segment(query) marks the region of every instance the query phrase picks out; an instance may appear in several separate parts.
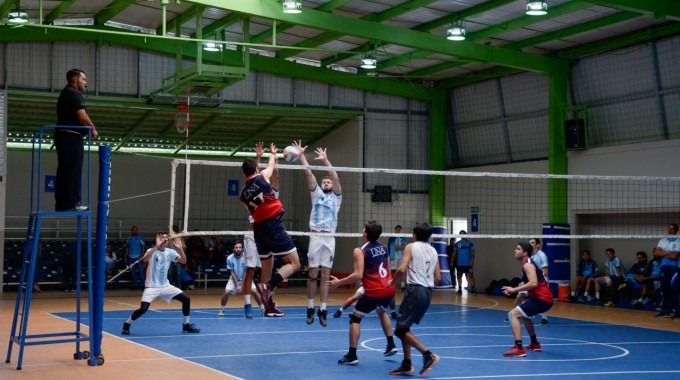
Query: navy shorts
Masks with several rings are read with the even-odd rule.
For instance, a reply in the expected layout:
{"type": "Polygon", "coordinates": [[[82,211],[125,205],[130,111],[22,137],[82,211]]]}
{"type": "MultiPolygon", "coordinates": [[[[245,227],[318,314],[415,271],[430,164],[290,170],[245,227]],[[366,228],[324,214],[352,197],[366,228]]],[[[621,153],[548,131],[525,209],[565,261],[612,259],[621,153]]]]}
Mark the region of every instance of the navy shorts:
{"type": "Polygon", "coordinates": [[[527,298],[522,304],[517,306],[523,316],[528,318],[533,316],[547,312],[554,304],[535,298],[527,298]]]}
{"type": "Polygon", "coordinates": [[[354,309],[354,312],[363,317],[364,316],[379,308],[379,309],[386,310],[389,306],[393,298],[393,296],[386,297],[382,298],[376,298],[364,295],[362,295],[357,302],[354,309]]]}
{"type": "Polygon", "coordinates": [[[404,297],[400,305],[398,313],[399,317],[397,321],[400,326],[411,327],[414,323],[419,324],[429,307],[432,299],[432,289],[427,287],[412,285],[408,285],[404,293],[404,297]]]}
{"type": "Polygon", "coordinates": [[[469,274],[470,272],[471,267],[469,266],[456,266],[456,269],[457,273],[464,274],[469,274]]]}
{"type": "Polygon", "coordinates": [[[261,259],[268,259],[274,256],[285,256],[296,251],[296,247],[293,241],[286,231],[281,220],[281,215],[259,222],[254,223],[253,227],[254,237],[258,252],[261,259]]]}

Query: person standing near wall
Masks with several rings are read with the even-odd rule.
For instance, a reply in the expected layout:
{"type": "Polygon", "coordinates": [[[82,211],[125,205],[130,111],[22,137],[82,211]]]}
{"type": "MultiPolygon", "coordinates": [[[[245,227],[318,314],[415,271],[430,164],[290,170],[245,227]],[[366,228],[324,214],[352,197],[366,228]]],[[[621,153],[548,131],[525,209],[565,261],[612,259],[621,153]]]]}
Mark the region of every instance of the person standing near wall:
{"type": "MultiPolygon", "coordinates": [[[[455,267],[456,269],[458,286],[457,294],[462,294],[462,277],[464,273],[468,283],[468,293],[472,294],[476,294],[473,270],[475,258],[475,248],[473,243],[464,236],[461,236],[461,240],[455,243],[454,255],[451,261],[451,268],[455,267]]],[[[465,229],[458,232],[461,235],[467,235],[465,229]]]]}
{"type": "MultiPolygon", "coordinates": [[[[59,128],[54,131],[54,142],[57,153],[58,166],[57,167],[55,189],[55,211],[85,211],[89,207],[80,204],[81,200],[81,188],[82,168],[84,152],[83,143],[83,137],[88,133],[88,129],[79,129],[59,128]]],[[[64,126],[91,126],[89,132],[92,139],[96,139],[99,135],[93,123],[87,113],[85,101],[80,92],[87,90],[87,79],[85,73],[79,69],[72,69],[67,72],[67,85],[62,89],[57,102],[57,125],[64,126]]]]}
{"type": "MultiPolygon", "coordinates": [[[[139,235],[138,227],[135,224],[131,229],[131,235],[127,240],[125,254],[125,265],[129,266],[140,259],[145,248],[145,241],[143,237],[139,235]]],[[[144,273],[144,266],[140,264],[141,265],[136,265],[131,268],[132,285],[132,289],[143,289],[145,280],[144,273]]]]}
{"type": "MultiPolygon", "coordinates": [[[[339,211],[342,203],[342,190],[340,180],[329,160],[325,148],[316,148],[314,152],[318,155],[315,159],[328,168],[328,175],[323,177],[320,186],[310,168],[304,153],[308,146],[302,146],[300,140],[291,144],[298,150],[300,163],[306,167],[305,175],[312,202],[309,225],[311,232],[328,233],[335,233],[337,228],[339,211]]],[[[314,305],[316,292],[318,287],[320,298],[320,307],[317,314],[321,326],[327,327],[327,304],[329,288],[319,284],[326,284],[329,280],[335,252],[335,238],[331,235],[326,236],[310,236],[308,253],[309,269],[309,278],[307,282],[307,314],[306,323],[309,325],[313,323],[315,309],[314,305]]]]}

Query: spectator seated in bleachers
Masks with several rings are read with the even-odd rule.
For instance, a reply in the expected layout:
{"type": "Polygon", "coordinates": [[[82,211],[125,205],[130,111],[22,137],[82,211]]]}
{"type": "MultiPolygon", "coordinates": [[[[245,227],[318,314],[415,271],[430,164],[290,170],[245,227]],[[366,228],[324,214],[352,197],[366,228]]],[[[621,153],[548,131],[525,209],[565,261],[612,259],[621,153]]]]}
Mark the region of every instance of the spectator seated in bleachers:
{"type": "MultiPolygon", "coordinates": [[[[589,250],[584,250],[578,264],[577,273],[571,288],[570,301],[575,301],[580,293],[585,289],[586,284],[589,279],[593,279],[598,276],[599,270],[597,262],[591,258],[591,254],[589,250]]],[[[585,302],[585,298],[582,296],[578,298],[578,302],[585,302]]]]}
{"type": "Polygon", "coordinates": [[[656,257],[647,263],[644,273],[639,279],[641,283],[641,291],[637,299],[633,302],[631,306],[636,309],[648,308],[652,309],[657,302],[659,297],[655,294],[660,288],[661,266],[661,259],[656,257]]]}
{"type": "Polygon", "coordinates": [[[649,275],[648,269],[651,270],[648,266],[648,257],[645,251],[638,251],[636,254],[636,262],[631,267],[625,276],[624,280],[618,287],[618,294],[625,295],[626,300],[630,299],[631,293],[636,289],[641,289],[644,281],[649,275]]]}

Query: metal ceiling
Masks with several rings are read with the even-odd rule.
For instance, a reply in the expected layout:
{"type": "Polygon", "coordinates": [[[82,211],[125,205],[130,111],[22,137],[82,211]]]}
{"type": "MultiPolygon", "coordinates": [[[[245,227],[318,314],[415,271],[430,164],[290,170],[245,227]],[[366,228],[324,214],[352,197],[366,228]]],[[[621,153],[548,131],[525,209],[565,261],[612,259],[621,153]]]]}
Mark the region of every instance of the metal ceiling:
{"type": "MultiPolygon", "coordinates": [[[[266,72],[419,99],[428,101],[457,86],[527,70],[547,73],[565,67],[571,60],[603,51],[680,33],[680,0],[548,0],[548,13],[543,16],[525,16],[526,0],[302,0],[303,9],[301,14],[283,14],[280,0],[66,0],[4,0],[0,6],[1,19],[18,6],[29,14],[32,23],[22,26],[0,25],[0,41],[61,40],[97,41],[174,54],[175,40],[200,42],[210,40],[230,46],[226,54],[236,62],[248,50],[245,69],[266,72]],[[468,39],[460,42],[446,40],[446,31],[455,20],[464,21],[468,39]],[[378,69],[368,71],[358,67],[365,53],[376,53],[378,69]]],[[[217,108],[204,109],[192,116],[196,146],[236,153],[265,131],[268,137],[279,132],[287,143],[293,135],[315,141],[358,114],[321,110],[315,115],[293,108],[258,107],[257,114],[247,107],[222,104],[217,108]]],[[[117,115],[102,131],[120,150],[148,140],[171,151],[183,148],[170,121],[176,107],[143,104],[140,100],[93,97],[87,101],[94,120],[103,115],[117,115]],[[175,139],[165,146],[166,137],[175,139]]],[[[9,89],[9,133],[16,137],[39,125],[53,123],[54,94],[25,93],[9,89]],[[36,111],[30,115],[12,112],[29,106],[36,111]]],[[[218,56],[206,53],[202,58],[219,64],[218,56]]],[[[198,58],[189,54],[184,58],[198,58]]]]}

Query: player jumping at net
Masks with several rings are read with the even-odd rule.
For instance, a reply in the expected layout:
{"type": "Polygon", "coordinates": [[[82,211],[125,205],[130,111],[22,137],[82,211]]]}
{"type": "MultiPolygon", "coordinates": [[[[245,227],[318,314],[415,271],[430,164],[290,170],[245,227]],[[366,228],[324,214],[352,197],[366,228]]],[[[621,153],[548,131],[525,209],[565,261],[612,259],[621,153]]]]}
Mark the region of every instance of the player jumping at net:
{"type": "Polygon", "coordinates": [[[361,279],[365,289],[365,294],[360,297],[349,319],[350,324],[349,335],[349,351],[337,363],[343,365],[357,365],[359,361],[357,355],[357,347],[360,336],[360,323],[365,316],[375,310],[379,318],[387,340],[387,346],[383,356],[394,356],[398,351],[394,342],[391,327],[391,321],[386,311],[395,293],[395,288],[386,286],[392,279],[389,263],[389,253],[387,247],[377,240],[382,233],[382,226],[375,221],[368,221],[365,225],[363,234],[364,244],[353,251],[354,271],[347,277],[340,279],[333,276],[327,283],[329,287],[334,288],[354,282],[361,279]]]}
{"type": "MultiPolygon", "coordinates": [[[[243,279],[247,268],[244,255],[244,243],[238,240],[234,245],[232,254],[227,257],[226,262],[227,268],[230,272],[230,276],[221,299],[221,305],[217,316],[224,316],[224,309],[228,301],[230,295],[243,294],[248,296],[252,293],[261,309],[263,313],[265,311],[256,289],[255,285],[251,284],[248,291],[243,285],[243,279]]],[[[244,317],[247,319],[252,319],[252,306],[250,302],[250,297],[244,302],[244,317]]]]}
{"type": "Polygon", "coordinates": [[[436,364],[441,359],[438,355],[433,353],[424,345],[418,339],[409,329],[414,323],[419,324],[429,307],[432,299],[432,290],[441,277],[438,255],[437,251],[427,242],[432,234],[432,227],[426,223],[419,223],[413,230],[413,236],[414,242],[409,244],[405,247],[403,257],[394,275],[394,280],[387,284],[391,286],[405,274],[407,287],[399,309],[397,323],[394,334],[402,341],[403,351],[403,360],[399,367],[389,372],[390,375],[414,375],[414,368],[411,362],[411,347],[416,349],[423,355],[423,366],[419,374],[426,375],[436,364]]]}
{"type": "Polygon", "coordinates": [[[156,236],[156,242],[155,246],[147,250],[140,260],[140,263],[148,262],[145,284],[145,288],[142,296],[140,309],[135,310],[123,325],[121,334],[129,336],[131,323],[136,320],[144,314],[155,299],[160,298],[169,303],[176,299],[182,303],[183,323],[182,331],[185,333],[197,333],[201,330],[190,322],[190,298],[180,289],[170,284],[168,278],[168,272],[171,262],[177,262],[184,265],[187,261],[182,246],[181,237],[175,237],[173,242],[176,249],[167,248],[167,244],[169,240],[167,232],[159,232],[156,236]]]}
{"type": "Polygon", "coordinates": [[[508,286],[501,288],[506,296],[525,291],[529,294],[523,302],[512,309],[508,314],[511,321],[511,326],[515,343],[511,349],[502,354],[507,357],[513,357],[517,356],[522,357],[526,356],[526,351],[523,347],[520,319],[523,321],[531,342],[527,349],[534,351],[542,351],[541,345],[537,340],[534,324],[531,317],[541,313],[547,312],[553,305],[553,295],[542,272],[536,264],[530,259],[533,249],[531,245],[527,242],[519,242],[514,251],[514,258],[520,262],[522,269],[522,283],[516,287],[508,286]]]}
{"type": "Polygon", "coordinates": [[[336,232],[338,221],[338,215],[342,201],[342,190],[339,177],[329,161],[325,148],[316,148],[314,152],[318,155],[315,159],[328,168],[328,175],[323,177],[320,186],[310,168],[304,153],[308,146],[302,146],[300,141],[293,141],[292,146],[298,150],[301,164],[305,166],[305,176],[311,196],[312,204],[309,223],[310,232],[330,233],[328,236],[310,236],[308,253],[309,267],[309,278],[307,282],[307,313],[306,322],[309,326],[313,323],[315,308],[314,304],[317,288],[319,288],[320,304],[318,315],[321,326],[327,327],[327,303],[329,290],[328,286],[319,286],[319,284],[325,284],[329,281],[335,250],[335,239],[331,234],[336,232]]]}
{"type": "Polygon", "coordinates": [[[262,299],[266,316],[276,316],[279,312],[272,297],[273,290],[277,288],[279,284],[299,269],[300,264],[296,246],[286,231],[281,220],[284,213],[284,208],[271,185],[270,179],[277,166],[277,146],[271,142],[270,147],[270,155],[267,166],[264,170],[260,171],[256,160],[251,158],[245,159],[241,167],[246,181],[239,198],[253,218],[253,227],[254,239],[260,256],[262,268],[260,283],[256,285],[262,299]],[[274,256],[282,257],[285,263],[276,273],[272,275],[274,256]]]}

